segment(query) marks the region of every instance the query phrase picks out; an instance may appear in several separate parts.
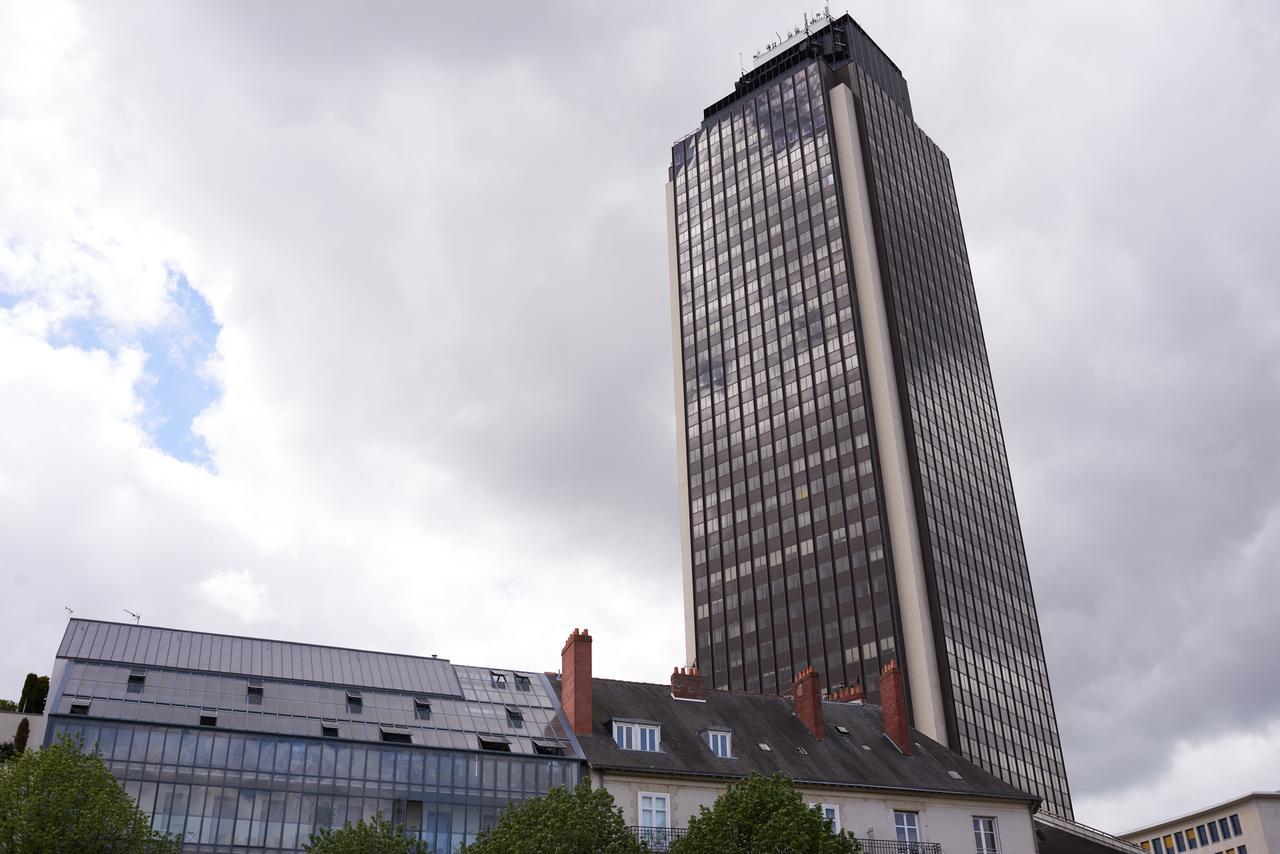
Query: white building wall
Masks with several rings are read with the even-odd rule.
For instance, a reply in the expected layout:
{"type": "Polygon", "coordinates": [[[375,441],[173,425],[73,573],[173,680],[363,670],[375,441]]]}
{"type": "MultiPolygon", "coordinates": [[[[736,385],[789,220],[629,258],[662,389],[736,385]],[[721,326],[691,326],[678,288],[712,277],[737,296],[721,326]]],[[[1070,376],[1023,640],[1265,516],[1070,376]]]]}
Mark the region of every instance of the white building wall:
{"type": "MultiPolygon", "coordinates": [[[[940,843],[945,854],[974,851],[976,847],[972,826],[973,816],[996,817],[1002,854],[1036,854],[1029,804],[940,796],[899,797],[879,793],[830,788],[799,787],[806,804],[834,804],[839,810],[841,828],[860,838],[895,839],[894,812],[900,810],[918,812],[923,841],[940,843]]],[[[621,810],[628,825],[639,825],[639,798],[642,793],[666,794],[669,798],[671,828],[685,828],[702,807],[711,807],[727,785],[723,783],[593,771],[593,784],[607,789],[621,810]]]]}
{"type": "Polygon", "coordinates": [[[1211,841],[1206,845],[1197,844],[1196,849],[1187,849],[1195,854],[1225,854],[1229,851],[1237,852],[1241,845],[1245,845],[1249,854],[1280,854],[1280,795],[1264,794],[1251,796],[1143,829],[1124,834],[1121,838],[1141,846],[1147,851],[1153,851],[1152,839],[1172,837],[1181,832],[1185,841],[1188,830],[1194,832],[1199,826],[1217,822],[1234,814],[1239,816],[1242,833],[1227,839],[1220,837],[1218,842],[1211,841]]]}

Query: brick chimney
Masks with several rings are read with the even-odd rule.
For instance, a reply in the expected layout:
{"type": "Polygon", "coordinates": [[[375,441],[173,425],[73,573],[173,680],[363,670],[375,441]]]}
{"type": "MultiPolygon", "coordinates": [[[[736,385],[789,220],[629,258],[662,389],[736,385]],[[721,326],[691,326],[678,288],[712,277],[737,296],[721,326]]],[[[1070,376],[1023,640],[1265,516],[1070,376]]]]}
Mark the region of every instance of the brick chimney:
{"type": "Polygon", "coordinates": [[[827,700],[834,702],[862,704],[865,700],[864,690],[860,680],[854,686],[841,688],[829,693],[827,700]]]}
{"type": "Polygon", "coordinates": [[[903,676],[895,660],[890,660],[883,668],[881,677],[880,690],[884,729],[886,734],[904,755],[911,755],[911,744],[903,676]]]}
{"type": "Polygon", "coordinates": [[[821,705],[822,699],[818,673],[810,665],[798,674],[793,685],[794,708],[796,714],[816,739],[824,739],[825,731],[821,705]]]}
{"type": "Polygon", "coordinates": [[[576,735],[590,734],[592,727],[592,639],[588,631],[575,628],[562,649],[562,672],[561,699],[568,723],[576,735]]]}
{"type": "Polygon", "coordinates": [[[704,678],[700,673],[697,667],[675,667],[671,676],[671,689],[673,698],[689,700],[705,700],[706,691],[704,678]]]}

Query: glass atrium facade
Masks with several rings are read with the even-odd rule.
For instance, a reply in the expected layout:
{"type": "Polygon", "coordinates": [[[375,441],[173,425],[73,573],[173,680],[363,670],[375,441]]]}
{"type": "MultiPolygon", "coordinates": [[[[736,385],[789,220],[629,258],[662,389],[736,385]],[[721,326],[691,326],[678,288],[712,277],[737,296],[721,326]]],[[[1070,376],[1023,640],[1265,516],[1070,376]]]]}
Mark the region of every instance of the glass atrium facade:
{"type": "Polygon", "coordinates": [[[581,772],[582,753],[564,724],[555,695],[544,675],[456,666],[447,661],[72,619],[60,650],[51,686],[46,744],[65,734],[82,737],[85,750],[97,749],[158,829],[184,837],[184,852],[299,852],[313,830],[380,814],[430,842],[434,851],[450,852],[491,824],[506,805],[545,793],[554,786],[575,786],[581,772]]]}
{"type": "Polygon", "coordinates": [[[1047,809],[1070,819],[1071,805],[1026,559],[949,162],[913,120],[906,83],[898,69],[847,15],[756,64],[730,95],[708,108],[699,129],[673,146],[671,169],[678,382],[688,507],[688,567],[692,582],[691,623],[698,664],[718,688],[785,692],[794,674],[811,663],[828,689],[860,680],[877,703],[879,668],[903,648],[892,551],[885,533],[881,454],[863,368],[865,343],[852,269],[846,204],[856,188],[842,186],[831,125],[833,91],[848,85],[859,127],[850,129],[861,148],[908,463],[949,744],[1003,779],[1044,798],[1047,809]]]}

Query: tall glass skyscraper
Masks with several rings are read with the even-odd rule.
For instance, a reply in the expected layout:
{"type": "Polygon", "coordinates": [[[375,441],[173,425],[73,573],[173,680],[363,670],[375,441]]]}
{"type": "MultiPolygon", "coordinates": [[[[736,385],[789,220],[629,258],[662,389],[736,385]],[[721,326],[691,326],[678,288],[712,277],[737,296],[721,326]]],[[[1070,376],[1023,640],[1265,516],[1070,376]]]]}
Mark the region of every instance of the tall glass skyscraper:
{"type": "Polygon", "coordinates": [[[1070,819],[1071,805],[1033,596],[949,161],[914,121],[906,82],[898,68],[851,18],[821,18],[761,54],[729,95],[706,109],[700,128],[673,146],[668,205],[684,544],[687,651],[717,688],[785,692],[800,669],[813,664],[829,689],[861,682],[874,703],[881,666],[895,658],[906,671],[915,726],[1005,779],[1044,798],[1046,810],[1070,819]]]}

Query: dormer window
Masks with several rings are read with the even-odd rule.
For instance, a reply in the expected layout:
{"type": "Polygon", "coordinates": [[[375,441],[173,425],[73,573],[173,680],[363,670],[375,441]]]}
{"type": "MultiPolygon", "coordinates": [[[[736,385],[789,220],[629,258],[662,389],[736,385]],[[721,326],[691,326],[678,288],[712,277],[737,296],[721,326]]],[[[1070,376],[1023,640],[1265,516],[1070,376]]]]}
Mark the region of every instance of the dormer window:
{"type": "Polygon", "coordinates": [[[653,724],[645,724],[632,722],[614,721],[612,725],[615,743],[622,749],[650,752],[658,752],[660,744],[660,726],[653,724]]]}
{"type": "Polygon", "coordinates": [[[496,671],[490,671],[491,683],[493,687],[504,689],[508,686],[507,676],[505,673],[496,671]]]}
{"type": "Polygon", "coordinates": [[[723,730],[708,730],[706,735],[711,752],[718,758],[732,758],[731,745],[731,732],[723,730]]]}

